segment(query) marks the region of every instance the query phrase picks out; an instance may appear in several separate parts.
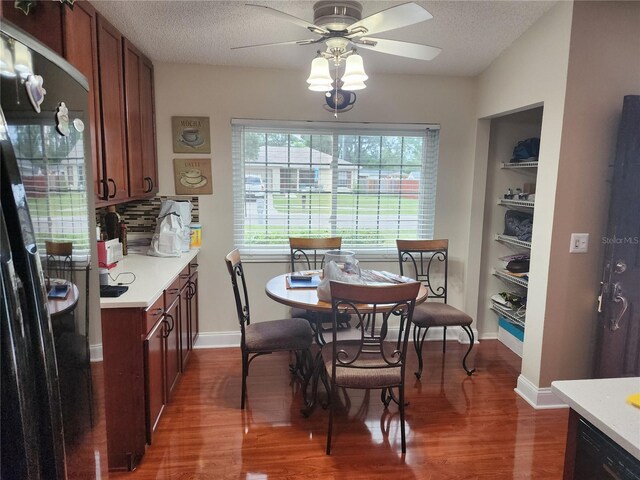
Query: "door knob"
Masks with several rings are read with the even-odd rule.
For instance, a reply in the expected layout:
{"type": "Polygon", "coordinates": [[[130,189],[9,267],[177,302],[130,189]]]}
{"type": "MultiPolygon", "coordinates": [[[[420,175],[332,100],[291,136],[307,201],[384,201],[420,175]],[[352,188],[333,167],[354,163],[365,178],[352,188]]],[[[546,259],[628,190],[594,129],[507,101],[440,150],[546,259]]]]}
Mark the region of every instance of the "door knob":
{"type": "Polygon", "coordinates": [[[620,274],[626,271],[627,266],[625,262],[621,260],[618,260],[614,268],[615,273],[620,274]]]}

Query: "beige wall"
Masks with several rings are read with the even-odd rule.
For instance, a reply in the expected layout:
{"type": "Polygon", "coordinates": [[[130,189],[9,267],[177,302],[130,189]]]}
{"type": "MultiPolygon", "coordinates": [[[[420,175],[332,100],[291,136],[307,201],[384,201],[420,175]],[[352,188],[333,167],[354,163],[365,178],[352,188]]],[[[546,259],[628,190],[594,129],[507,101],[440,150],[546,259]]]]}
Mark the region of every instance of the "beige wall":
{"type": "MultiPolygon", "coordinates": [[[[478,145],[486,139],[486,119],[539,104],[544,106],[535,209],[531,278],[529,286],[527,322],[521,375],[537,388],[547,388],[553,380],[583,378],[590,376],[596,319],[595,304],[600,276],[602,245],[609,195],[606,181],[615,150],[616,130],[624,94],[640,94],[640,34],[640,2],[560,2],[494,62],[478,79],[478,145]],[[570,232],[590,232],[590,248],[588,254],[569,254],[570,232]]],[[[475,168],[486,169],[487,149],[478,149],[475,168]]],[[[476,180],[474,199],[481,203],[484,185],[476,180]]],[[[470,242],[470,255],[483,253],[470,242]]],[[[470,275],[469,286],[474,284],[475,270],[470,275]]],[[[477,226],[472,225],[471,236],[475,235],[477,226]]]]}
{"type": "MultiPolygon", "coordinates": [[[[214,195],[200,197],[201,222],[203,227],[203,245],[199,260],[201,280],[201,332],[229,332],[238,330],[230,285],[223,258],[233,247],[231,130],[230,121],[234,118],[331,121],[334,117],[322,108],[322,95],[306,90],[306,67],[298,71],[172,64],[155,64],[155,77],[160,195],[173,194],[172,159],[186,156],[172,153],[170,133],[171,115],[198,115],[211,117],[212,153],[212,166],[214,181],[214,195]]],[[[339,122],[436,123],[441,125],[435,236],[450,238],[452,304],[464,307],[465,260],[468,249],[470,209],[475,138],[475,80],[470,78],[378,75],[372,73],[366,90],[358,92],[358,99],[353,111],[340,115],[339,122]]],[[[287,264],[250,263],[246,266],[253,312],[259,312],[262,318],[277,318],[286,314],[286,309],[267,298],[263,292],[266,279],[286,271],[287,264]]],[[[385,269],[397,269],[395,261],[385,269]]]]}
{"type": "Polygon", "coordinates": [[[601,275],[603,248],[602,238],[605,234],[610,192],[607,180],[612,176],[609,166],[614,160],[618,126],[624,94],[640,94],[640,2],[576,2],[574,8],[566,96],[554,217],[547,299],[547,320],[543,337],[540,385],[548,385],[555,379],[588,378],[592,372],[593,344],[597,322],[596,303],[601,275]],[[590,234],[589,252],[585,254],[568,254],[571,232],[586,232],[590,234]]]}
{"type": "MultiPolygon", "coordinates": [[[[559,2],[506,50],[478,77],[478,103],[477,118],[484,123],[486,119],[540,105],[544,106],[537,184],[533,238],[531,255],[535,260],[531,265],[527,310],[527,323],[523,351],[522,374],[535,385],[539,385],[543,335],[546,319],[547,282],[558,165],[560,156],[560,140],[564,110],[564,102],[572,11],[572,4],[568,2],[559,2]]],[[[474,218],[483,216],[486,182],[486,177],[484,182],[477,182],[474,192],[474,218]]],[[[488,249],[482,250],[481,243],[470,243],[469,258],[481,258],[490,254],[488,249]]],[[[480,285],[480,264],[477,260],[469,274],[469,285],[480,285]]],[[[487,170],[488,148],[476,156],[476,168],[487,170]]],[[[478,297],[468,299],[470,313],[478,315],[478,297]]],[[[475,222],[471,231],[472,238],[481,238],[483,226],[475,222]]],[[[481,123],[483,135],[489,136],[488,128],[481,123]]],[[[488,141],[480,137],[477,142],[488,141]]]]}

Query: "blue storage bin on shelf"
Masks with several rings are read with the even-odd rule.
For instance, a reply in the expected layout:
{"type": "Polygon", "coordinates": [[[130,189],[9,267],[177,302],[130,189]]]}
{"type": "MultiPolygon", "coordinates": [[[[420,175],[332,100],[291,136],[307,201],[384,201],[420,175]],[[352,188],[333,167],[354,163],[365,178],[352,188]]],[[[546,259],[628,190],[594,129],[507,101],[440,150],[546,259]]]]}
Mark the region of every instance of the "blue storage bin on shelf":
{"type": "Polygon", "coordinates": [[[504,317],[500,316],[499,319],[499,327],[503,328],[504,330],[508,332],[520,341],[523,342],[524,338],[524,328],[514,324],[510,322],[504,317]]]}

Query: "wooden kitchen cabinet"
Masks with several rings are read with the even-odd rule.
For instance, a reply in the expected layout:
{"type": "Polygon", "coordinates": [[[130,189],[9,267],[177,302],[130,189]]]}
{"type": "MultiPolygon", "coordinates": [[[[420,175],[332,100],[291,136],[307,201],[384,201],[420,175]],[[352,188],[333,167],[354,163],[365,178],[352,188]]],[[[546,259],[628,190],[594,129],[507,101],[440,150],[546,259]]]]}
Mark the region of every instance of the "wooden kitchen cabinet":
{"type": "Polygon", "coordinates": [[[39,2],[31,8],[28,15],[15,7],[15,2],[4,0],[0,2],[0,15],[14,25],[28,33],[61,56],[64,52],[63,31],[63,20],[64,10],[69,9],[58,2],[39,2]]]}
{"type": "Polygon", "coordinates": [[[146,440],[148,444],[152,444],[153,436],[165,406],[166,402],[165,371],[166,343],[168,324],[164,316],[164,310],[160,301],[147,310],[147,327],[151,322],[152,326],[144,341],[145,400],[146,440]]]}
{"type": "Polygon", "coordinates": [[[119,31],[98,14],[97,28],[98,48],[98,60],[100,87],[101,120],[102,124],[103,175],[101,179],[103,186],[103,200],[115,203],[129,198],[126,145],[124,93],[124,79],[122,63],[123,55],[123,38],[119,31]]]}
{"type": "Polygon", "coordinates": [[[165,367],[166,389],[167,402],[171,399],[181,373],[180,333],[181,329],[181,317],[179,279],[177,278],[165,292],[165,318],[168,323],[168,330],[166,336],[166,352],[165,367]]]}
{"type": "Polygon", "coordinates": [[[158,191],[154,95],[153,72],[153,66],[150,60],[141,53],[132,43],[124,39],[124,75],[127,139],[127,157],[128,167],[129,197],[136,198],[152,196],[158,191]]]}
{"type": "Polygon", "coordinates": [[[90,130],[91,140],[91,151],[94,176],[94,191],[97,197],[96,206],[100,206],[106,194],[102,180],[104,169],[102,153],[102,135],[100,99],[99,91],[100,85],[98,70],[97,21],[97,12],[88,1],[76,1],[73,9],[64,9],[64,36],[65,58],[81,72],[87,79],[89,84],[88,101],[88,119],[87,126],[90,130]]]}
{"type": "Polygon", "coordinates": [[[181,315],[180,328],[180,346],[181,368],[184,371],[188,362],[191,350],[190,339],[191,341],[190,332],[189,304],[191,288],[189,282],[190,278],[189,269],[189,265],[179,274],[180,284],[180,311],[181,315]]]}
{"type": "Polygon", "coordinates": [[[188,306],[189,330],[190,335],[189,348],[191,350],[193,349],[199,335],[198,295],[198,267],[197,258],[196,256],[189,266],[190,272],[188,298],[189,299],[188,306]]]}

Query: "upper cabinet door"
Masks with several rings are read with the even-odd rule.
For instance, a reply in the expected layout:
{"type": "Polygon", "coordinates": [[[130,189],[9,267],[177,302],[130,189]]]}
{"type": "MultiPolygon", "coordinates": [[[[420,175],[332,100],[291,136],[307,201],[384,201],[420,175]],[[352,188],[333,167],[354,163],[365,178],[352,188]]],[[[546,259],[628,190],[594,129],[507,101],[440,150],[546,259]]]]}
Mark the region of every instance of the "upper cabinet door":
{"type": "Polygon", "coordinates": [[[76,1],[73,9],[65,8],[64,19],[64,35],[65,57],[72,64],[87,78],[89,85],[88,99],[89,119],[89,125],[91,137],[91,144],[94,190],[97,199],[96,203],[98,206],[107,193],[104,187],[104,170],[102,154],[102,146],[100,108],[99,81],[98,75],[97,16],[96,11],[87,1],[76,1]]]}
{"type": "Polygon", "coordinates": [[[155,112],[154,71],[152,63],[148,58],[141,56],[140,73],[140,90],[141,112],[142,134],[143,156],[143,179],[145,183],[150,183],[150,187],[146,193],[152,196],[158,193],[157,150],[155,112]]]}
{"type": "Polygon", "coordinates": [[[102,144],[105,178],[104,187],[106,194],[104,199],[112,203],[129,198],[127,165],[125,123],[124,92],[124,79],[122,67],[123,50],[121,33],[98,14],[98,56],[100,87],[100,95],[102,130],[102,144]]]}
{"type": "Polygon", "coordinates": [[[153,78],[153,67],[151,63],[135,46],[125,39],[124,46],[125,101],[126,107],[129,192],[131,197],[153,196],[157,191],[157,170],[154,107],[153,78]]]}

